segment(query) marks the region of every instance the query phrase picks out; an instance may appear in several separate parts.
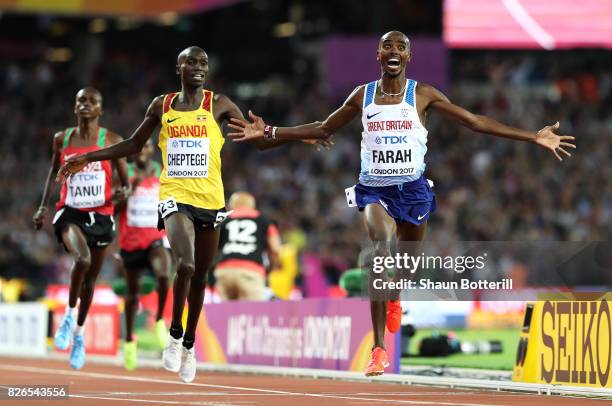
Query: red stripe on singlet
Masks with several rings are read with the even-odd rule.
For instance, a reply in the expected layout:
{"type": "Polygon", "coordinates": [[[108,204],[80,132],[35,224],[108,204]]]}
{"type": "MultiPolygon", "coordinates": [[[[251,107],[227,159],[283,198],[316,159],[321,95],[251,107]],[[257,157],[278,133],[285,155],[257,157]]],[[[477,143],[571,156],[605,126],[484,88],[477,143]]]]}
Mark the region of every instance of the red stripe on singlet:
{"type": "Polygon", "coordinates": [[[163,112],[166,113],[168,112],[171,106],[171,101],[172,103],[173,98],[176,93],[170,93],[165,96],[164,104],[163,108],[163,112]]]}
{"type": "Polygon", "coordinates": [[[210,112],[211,102],[211,92],[209,91],[205,91],[202,103],[202,108],[207,111],[210,112]]]}

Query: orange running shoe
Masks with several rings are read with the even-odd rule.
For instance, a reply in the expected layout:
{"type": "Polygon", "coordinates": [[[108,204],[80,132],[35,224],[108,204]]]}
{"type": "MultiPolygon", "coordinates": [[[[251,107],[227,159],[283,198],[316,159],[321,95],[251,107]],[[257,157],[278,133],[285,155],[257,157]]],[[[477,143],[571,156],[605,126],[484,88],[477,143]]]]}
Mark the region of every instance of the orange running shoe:
{"type": "Polygon", "coordinates": [[[387,355],[385,349],[377,347],[372,350],[369,363],[365,371],[365,376],[376,376],[384,374],[384,368],[389,366],[387,355]]]}
{"type": "Polygon", "coordinates": [[[392,333],[396,333],[400,329],[401,325],[402,313],[402,309],[401,304],[399,300],[394,300],[396,301],[391,301],[387,302],[386,321],[386,325],[388,330],[392,333]]]}

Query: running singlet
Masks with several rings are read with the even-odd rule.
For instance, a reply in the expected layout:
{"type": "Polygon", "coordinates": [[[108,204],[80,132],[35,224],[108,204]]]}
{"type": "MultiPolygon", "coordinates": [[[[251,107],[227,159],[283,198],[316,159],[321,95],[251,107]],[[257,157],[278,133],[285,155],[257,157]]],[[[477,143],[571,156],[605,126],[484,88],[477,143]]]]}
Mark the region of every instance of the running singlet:
{"type": "MultiPolygon", "coordinates": [[[[155,171],[140,182],[133,191],[126,204],[126,208],[119,213],[120,233],[119,245],[122,250],[127,251],[143,250],[148,248],[153,242],[163,239],[165,232],[157,230],[158,218],[158,212],[159,178],[161,171],[160,163],[154,162],[155,166],[155,171]]],[[[131,183],[135,175],[133,163],[128,165],[128,175],[131,183]]]]}
{"type": "Polygon", "coordinates": [[[363,131],[361,145],[361,169],[359,179],[359,183],[366,186],[386,186],[402,184],[413,181],[421,177],[425,170],[424,158],[427,150],[427,131],[420,121],[416,107],[416,81],[407,78],[404,94],[400,103],[389,105],[380,105],[374,103],[377,81],[366,84],[362,116],[363,131]]]}
{"type": "Polygon", "coordinates": [[[221,162],[220,153],[225,140],[213,114],[213,91],[203,90],[202,102],[198,109],[190,111],[177,111],[172,108],[172,102],[179,93],[173,93],[166,95],[164,99],[159,138],[159,147],[162,153],[164,167],[160,179],[160,200],[174,199],[178,203],[188,204],[198,208],[217,210],[225,206],[223,185],[221,175],[221,162]]]}
{"type": "Polygon", "coordinates": [[[242,208],[233,210],[228,219],[222,224],[219,247],[220,256],[218,262],[217,269],[231,267],[252,270],[265,276],[264,255],[268,248],[268,239],[274,235],[278,235],[278,230],[276,226],[268,221],[258,210],[242,208]]]}
{"type": "MultiPolygon", "coordinates": [[[[74,174],[62,184],[59,200],[56,205],[56,211],[65,206],[83,211],[94,212],[105,215],[113,215],[112,194],[112,166],[109,160],[88,163],[80,172],[74,174]]],[[[78,147],[70,146],[70,139],[77,129],[73,127],[66,130],[60,155],[60,165],[64,164],[65,160],[71,157],[104,148],[106,132],[106,128],[99,128],[99,136],[96,144],[90,146],[78,147]]]]}

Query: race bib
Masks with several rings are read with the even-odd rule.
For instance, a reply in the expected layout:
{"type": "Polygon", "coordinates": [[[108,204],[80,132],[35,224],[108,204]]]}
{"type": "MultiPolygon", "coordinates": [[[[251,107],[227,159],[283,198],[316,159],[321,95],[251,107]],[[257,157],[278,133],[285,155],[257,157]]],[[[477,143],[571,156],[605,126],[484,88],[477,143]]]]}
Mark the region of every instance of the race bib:
{"type": "Polygon", "coordinates": [[[356,197],[355,190],[355,186],[351,186],[353,187],[346,188],[345,191],[347,202],[348,207],[357,207],[356,197]]]}
{"type": "Polygon", "coordinates": [[[178,138],[167,140],[167,156],[166,175],[170,178],[207,178],[208,174],[210,153],[210,138],[178,138]]]}
{"type": "Polygon", "coordinates": [[[169,198],[158,203],[158,209],[160,216],[161,214],[162,219],[164,219],[170,214],[178,211],[178,207],[175,200],[173,198],[169,198]]]}
{"type": "Polygon", "coordinates": [[[159,201],[156,192],[154,195],[148,194],[134,195],[129,198],[127,204],[127,223],[129,227],[146,228],[153,228],[157,227],[158,219],[158,205],[159,201]]]}
{"type": "Polygon", "coordinates": [[[418,158],[410,136],[403,135],[399,136],[388,136],[370,135],[367,139],[367,148],[370,160],[369,175],[378,176],[399,176],[412,175],[416,173],[417,169],[421,167],[422,162],[417,162],[418,158]]]}
{"type": "Polygon", "coordinates": [[[230,212],[223,212],[219,211],[217,214],[214,225],[214,228],[216,228],[234,211],[232,210],[228,211],[230,212]]]}
{"type": "Polygon", "coordinates": [[[105,191],[106,179],[104,170],[98,171],[78,172],[70,177],[66,184],[67,188],[66,205],[75,208],[93,208],[105,205],[105,191]]]}

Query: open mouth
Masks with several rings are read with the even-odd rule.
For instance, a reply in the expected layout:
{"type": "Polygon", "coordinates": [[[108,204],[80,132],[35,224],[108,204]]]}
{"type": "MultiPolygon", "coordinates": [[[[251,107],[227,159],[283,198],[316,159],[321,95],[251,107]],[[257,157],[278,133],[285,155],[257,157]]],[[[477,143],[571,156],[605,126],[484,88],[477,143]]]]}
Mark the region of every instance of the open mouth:
{"type": "Polygon", "coordinates": [[[197,80],[202,80],[204,79],[204,75],[202,74],[194,74],[192,77],[197,80]]]}
{"type": "Polygon", "coordinates": [[[387,65],[391,68],[396,68],[400,67],[400,63],[401,63],[400,59],[395,57],[394,57],[387,59],[387,65]]]}

